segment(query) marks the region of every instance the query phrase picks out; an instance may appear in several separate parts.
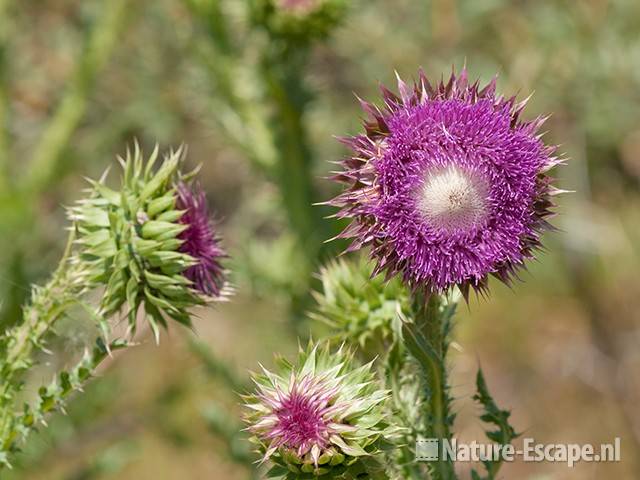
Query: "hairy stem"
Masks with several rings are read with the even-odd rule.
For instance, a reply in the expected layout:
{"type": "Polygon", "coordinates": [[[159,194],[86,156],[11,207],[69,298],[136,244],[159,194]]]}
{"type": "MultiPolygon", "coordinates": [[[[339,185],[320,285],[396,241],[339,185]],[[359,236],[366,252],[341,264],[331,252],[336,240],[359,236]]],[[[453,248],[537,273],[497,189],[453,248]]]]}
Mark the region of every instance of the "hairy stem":
{"type": "Polygon", "coordinates": [[[389,348],[386,357],[386,371],[387,387],[391,394],[391,398],[393,405],[393,409],[402,427],[406,428],[411,433],[406,437],[410,440],[397,447],[399,451],[399,455],[396,459],[395,466],[398,472],[407,480],[420,480],[424,478],[424,472],[420,465],[414,462],[415,452],[411,444],[419,435],[420,427],[415,424],[407,410],[402,398],[402,369],[405,365],[406,359],[398,343],[395,343],[389,348]]]}
{"type": "Polygon", "coordinates": [[[424,375],[426,386],[428,412],[423,416],[425,423],[425,429],[429,437],[437,439],[440,450],[440,454],[437,460],[430,463],[430,469],[433,478],[439,480],[451,480],[456,479],[455,471],[451,460],[443,458],[443,440],[451,440],[451,430],[452,416],[450,412],[450,399],[448,389],[446,361],[453,308],[444,304],[441,298],[434,295],[426,296],[419,292],[414,295],[414,323],[406,323],[403,327],[403,334],[408,349],[419,363],[424,375]]]}
{"type": "Polygon", "coordinates": [[[5,438],[10,419],[13,414],[13,402],[15,394],[21,385],[18,376],[32,365],[32,354],[35,348],[43,348],[43,338],[59,318],[63,316],[67,309],[76,303],[78,297],[86,287],[82,273],[78,264],[71,261],[71,251],[75,236],[73,229],[69,236],[66,249],[58,268],[49,283],[42,287],[34,287],[31,303],[24,308],[24,316],[23,321],[6,332],[0,339],[0,415],[0,437],[5,438]]]}
{"type": "Polygon", "coordinates": [[[63,411],[68,398],[73,392],[81,391],[83,386],[92,376],[98,365],[114,351],[129,346],[125,341],[114,341],[109,346],[105,345],[101,338],[98,338],[94,347],[86,352],[79,362],[70,369],[60,371],[50,383],[39,388],[38,396],[33,405],[24,404],[19,413],[15,407],[6,426],[0,433],[0,471],[4,467],[10,466],[9,454],[13,452],[23,444],[31,432],[41,425],[45,424],[47,415],[55,411],[63,411]]]}

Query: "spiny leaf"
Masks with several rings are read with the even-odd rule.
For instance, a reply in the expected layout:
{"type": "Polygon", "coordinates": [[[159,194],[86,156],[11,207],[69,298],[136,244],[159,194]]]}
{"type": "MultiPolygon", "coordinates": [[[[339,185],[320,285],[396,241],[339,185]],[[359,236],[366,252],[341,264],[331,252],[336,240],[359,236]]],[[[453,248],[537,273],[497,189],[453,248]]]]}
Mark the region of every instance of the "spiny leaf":
{"type": "MultiPolygon", "coordinates": [[[[509,423],[510,411],[501,409],[497,405],[489,392],[483,372],[479,368],[476,379],[476,384],[477,392],[473,398],[483,406],[483,413],[480,418],[484,422],[496,426],[498,430],[491,430],[486,432],[486,436],[492,441],[501,445],[507,445],[520,435],[509,423]]],[[[472,471],[472,476],[473,480],[494,480],[496,475],[500,468],[501,464],[501,460],[485,460],[483,462],[486,472],[486,476],[481,476],[476,470],[472,471]]]]}

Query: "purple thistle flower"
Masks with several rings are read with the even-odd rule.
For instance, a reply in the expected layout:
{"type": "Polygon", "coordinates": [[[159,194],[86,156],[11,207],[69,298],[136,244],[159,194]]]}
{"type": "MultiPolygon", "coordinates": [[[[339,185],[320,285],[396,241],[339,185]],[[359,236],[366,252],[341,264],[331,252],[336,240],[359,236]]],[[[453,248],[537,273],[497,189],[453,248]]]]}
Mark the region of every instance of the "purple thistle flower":
{"type": "Polygon", "coordinates": [[[177,187],[177,197],[176,208],[185,211],[179,220],[181,224],[189,226],[177,237],[184,242],[180,247],[180,251],[189,255],[196,260],[197,264],[191,266],[185,270],[184,276],[193,282],[195,288],[203,294],[214,297],[218,297],[222,294],[225,283],[225,271],[220,261],[227,256],[222,249],[210,218],[206,201],[206,196],[203,190],[198,186],[190,186],[181,182],[177,187]]]}
{"type": "Polygon", "coordinates": [[[376,381],[370,365],[356,366],[352,353],[342,349],[331,351],[328,343],[321,346],[309,345],[307,349],[301,351],[295,365],[283,359],[279,361],[279,371],[273,373],[263,369],[263,373],[253,377],[258,389],[253,395],[245,397],[247,410],[246,420],[264,461],[269,460],[293,472],[312,473],[318,476],[327,474],[334,469],[344,471],[352,468],[362,472],[365,467],[360,460],[367,458],[369,467],[373,468],[376,456],[380,453],[378,442],[383,436],[395,434],[385,423],[385,403],[388,397],[388,392],[380,388],[376,381]]]}
{"type": "Polygon", "coordinates": [[[263,391],[260,396],[264,403],[270,407],[271,411],[256,425],[249,429],[270,441],[270,453],[283,446],[295,451],[298,456],[302,457],[310,452],[316,466],[320,454],[329,444],[330,436],[354,427],[333,423],[332,419],[338,412],[346,410],[350,406],[346,403],[331,404],[337,397],[340,389],[326,378],[306,376],[300,379],[292,377],[288,388],[284,389],[277,387],[272,391],[263,391]]]}
{"type": "Polygon", "coordinates": [[[349,251],[369,246],[376,265],[375,274],[385,270],[388,277],[399,274],[414,288],[423,288],[428,292],[443,292],[456,284],[467,298],[470,287],[483,293],[490,273],[508,284],[516,271],[540,246],[541,231],[550,227],[545,218],[551,214],[551,196],[561,191],[552,187],[546,172],[563,160],[553,156],[556,146],[546,146],[537,131],[547,118],[541,116],[527,123],[519,119],[527,100],[517,103],[515,97],[507,99],[495,93],[495,78],[484,88],[469,83],[464,68],[457,78],[453,72],[448,82],[432,86],[422,71],[412,89],[398,77],[399,97],[381,86],[384,108],[360,101],[369,118],[364,122],[365,133],[341,140],[353,150],[353,155],[342,162],[343,169],[333,179],[348,185],[347,190],[328,203],[341,208],[336,217],[354,220],[339,237],[353,239],[349,251]]]}

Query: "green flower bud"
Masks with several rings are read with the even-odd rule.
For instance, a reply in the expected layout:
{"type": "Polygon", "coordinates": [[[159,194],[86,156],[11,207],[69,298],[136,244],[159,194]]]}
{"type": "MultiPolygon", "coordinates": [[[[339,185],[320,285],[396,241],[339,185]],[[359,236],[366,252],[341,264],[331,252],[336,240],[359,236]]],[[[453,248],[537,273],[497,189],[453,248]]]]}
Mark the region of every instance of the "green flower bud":
{"type": "MultiPolygon", "coordinates": [[[[100,181],[93,181],[90,195],[68,211],[77,229],[80,260],[90,267],[91,274],[90,281],[95,286],[104,285],[105,290],[99,313],[104,319],[126,307],[131,330],[135,331],[137,313],[141,306],[149,315],[148,320],[158,340],[160,325],[166,326],[168,317],[190,327],[189,308],[206,303],[209,299],[208,290],[193,282],[189,269],[200,266],[207,258],[200,258],[199,251],[187,251],[184,247],[185,241],[194,239],[185,237],[196,220],[199,235],[208,225],[208,218],[201,218],[203,205],[198,204],[199,210],[186,215],[188,208],[176,208],[181,194],[189,201],[188,189],[180,183],[182,176],[180,170],[184,157],[182,148],[168,154],[157,170],[153,168],[158,158],[158,147],[146,162],[137,144],[133,152],[128,151],[125,159],[119,159],[124,172],[120,188],[114,191],[105,185],[106,173],[100,181]],[[191,222],[184,221],[187,216],[191,222]]],[[[204,238],[212,243],[215,239],[213,234],[204,238]]],[[[202,243],[202,235],[195,240],[202,243]]],[[[205,245],[210,250],[215,246],[205,245]]]]}
{"type": "Polygon", "coordinates": [[[348,4],[347,0],[254,0],[254,18],[257,24],[264,26],[272,36],[287,39],[299,45],[314,39],[325,37],[335,28],[344,15],[348,4]]]}
{"type": "Polygon", "coordinates": [[[372,277],[372,265],[362,258],[354,261],[346,260],[332,261],[319,272],[323,290],[313,293],[318,305],[315,311],[310,314],[312,318],[328,325],[335,334],[334,340],[339,342],[356,343],[365,353],[374,356],[379,353],[376,348],[400,333],[402,316],[409,316],[410,310],[409,292],[400,280],[394,278],[387,281],[380,275],[372,277]]]}

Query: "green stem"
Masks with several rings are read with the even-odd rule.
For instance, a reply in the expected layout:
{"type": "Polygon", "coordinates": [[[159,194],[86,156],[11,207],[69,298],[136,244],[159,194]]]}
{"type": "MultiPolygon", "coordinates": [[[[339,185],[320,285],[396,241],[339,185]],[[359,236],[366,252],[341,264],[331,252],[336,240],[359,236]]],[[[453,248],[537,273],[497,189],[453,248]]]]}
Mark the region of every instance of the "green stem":
{"type": "Polygon", "coordinates": [[[236,147],[238,147],[259,170],[271,176],[277,157],[273,137],[269,127],[265,113],[258,101],[247,94],[250,89],[247,85],[241,85],[239,79],[244,77],[240,71],[241,64],[238,60],[240,52],[233,43],[227,29],[227,21],[224,17],[219,0],[204,2],[193,0],[183,0],[204,34],[194,37],[193,49],[204,67],[215,89],[210,99],[212,109],[216,112],[215,119],[236,147]]]}
{"type": "Polygon", "coordinates": [[[105,345],[101,338],[98,338],[94,347],[86,351],[84,356],[73,368],[59,372],[54,380],[38,389],[38,399],[31,405],[25,404],[19,412],[14,407],[5,428],[0,433],[0,471],[4,467],[10,466],[9,455],[21,446],[26,440],[29,434],[41,425],[45,424],[47,415],[54,411],[63,410],[68,398],[73,392],[81,391],[83,386],[91,377],[98,366],[114,351],[128,346],[127,342],[121,341],[114,341],[109,346],[105,345]]]}
{"type": "MultiPolygon", "coordinates": [[[[386,368],[387,387],[391,394],[394,409],[402,427],[406,428],[412,433],[406,437],[414,440],[418,435],[418,429],[406,412],[401,393],[402,386],[401,377],[401,371],[404,364],[404,355],[400,352],[398,344],[394,344],[389,350],[387,357],[386,368]]],[[[423,471],[420,466],[414,462],[415,453],[409,442],[403,442],[404,444],[398,447],[401,453],[397,465],[405,479],[420,480],[424,478],[423,471]]]]}
{"type": "Polygon", "coordinates": [[[0,353],[2,357],[0,361],[0,433],[3,439],[9,425],[9,421],[13,414],[13,398],[19,387],[17,376],[32,365],[32,354],[35,348],[42,348],[43,338],[52,327],[58,319],[62,317],[68,308],[76,303],[78,297],[85,288],[85,283],[78,263],[71,261],[71,252],[76,232],[72,230],[69,236],[64,254],[58,268],[49,283],[41,288],[34,288],[31,303],[24,308],[24,321],[9,330],[0,338],[0,353]]]}
{"type": "Polygon", "coordinates": [[[309,135],[304,120],[304,116],[309,100],[303,76],[308,53],[305,48],[280,50],[275,45],[271,51],[266,53],[262,63],[263,81],[268,95],[275,107],[271,127],[277,140],[279,155],[275,173],[281,199],[291,229],[296,236],[297,242],[307,261],[299,267],[307,282],[291,295],[293,319],[295,321],[302,317],[301,313],[308,309],[309,296],[308,291],[316,265],[327,250],[335,248],[333,244],[329,246],[323,242],[332,237],[329,224],[324,220],[326,212],[320,207],[313,204],[322,200],[314,188],[313,175],[313,152],[308,140],[309,135]]]}
{"type": "Polygon", "coordinates": [[[433,478],[439,480],[452,480],[457,479],[452,461],[443,459],[443,440],[451,440],[451,433],[450,429],[451,415],[449,410],[450,400],[448,393],[448,387],[446,361],[450,329],[450,322],[453,310],[443,306],[442,301],[437,295],[426,296],[419,292],[414,295],[414,322],[404,324],[403,333],[407,348],[419,363],[426,379],[427,393],[428,413],[424,416],[426,431],[429,437],[439,439],[440,454],[438,460],[430,463],[433,478]]]}
{"type": "Polygon", "coordinates": [[[133,8],[133,4],[127,0],[109,0],[104,3],[104,10],[100,15],[82,54],[68,89],[36,148],[21,186],[28,192],[40,192],[54,177],[70,138],[84,115],[89,94],[94,87],[99,74],[105,65],[120,36],[127,13],[133,8]]]}
{"type": "Polygon", "coordinates": [[[233,391],[238,392],[243,392],[248,390],[249,386],[246,381],[239,377],[236,371],[223,360],[217,357],[209,346],[204,342],[195,338],[193,335],[189,334],[187,340],[189,348],[199,359],[203,364],[208,374],[213,378],[222,380],[227,387],[233,391]]]}
{"type": "Polygon", "coordinates": [[[308,141],[308,134],[303,117],[308,101],[308,94],[305,90],[302,76],[307,56],[306,51],[287,50],[283,52],[270,52],[263,61],[262,72],[267,92],[276,108],[274,121],[272,123],[280,149],[280,157],[276,173],[284,205],[292,227],[297,234],[304,248],[312,254],[317,254],[326,238],[323,234],[327,223],[323,221],[321,209],[312,205],[318,200],[314,194],[312,166],[313,166],[313,154],[308,141]]]}
{"type": "Polygon", "coordinates": [[[272,134],[259,104],[254,100],[240,93],[238,86],[238,65],[234,57],[224,55],[213,42],[196,39],[194,43],[194,49],[214,86],[216,95],[209,98],[212,110],[216,112],[215,120],[225,132],[229,140],[244,153],[256,168],[270,177],[273,175],[273,169],[276,164],[277,154],[272,134]]]}

